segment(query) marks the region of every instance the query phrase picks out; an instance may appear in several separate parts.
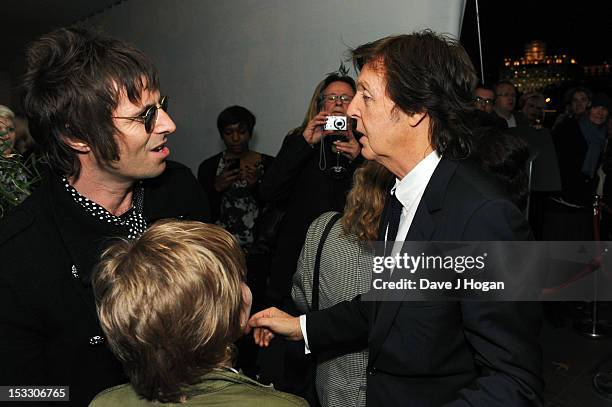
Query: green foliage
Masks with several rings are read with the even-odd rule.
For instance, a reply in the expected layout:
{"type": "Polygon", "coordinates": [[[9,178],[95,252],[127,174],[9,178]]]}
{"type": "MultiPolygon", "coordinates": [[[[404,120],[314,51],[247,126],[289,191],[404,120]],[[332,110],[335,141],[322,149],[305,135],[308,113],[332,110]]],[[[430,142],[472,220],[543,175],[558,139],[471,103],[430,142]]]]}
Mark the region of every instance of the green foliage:
{"type": "Polygon", "coordinates": [[[337,71],[331,72],[326,75],[329,75],[336,74],[340,76],[349,76],[349,74],[350,68],[348,68],[342,61],[337,71]]]}
{"type": "Polygon", "coordinates": [[[23,201],[32,191],[34,184],[40,180],[40,174],[37,169],[37,160],[33,154],[27,161],[23,161],[19,154],[6,154],[8,147],[8,142],[0,144],[0,219],[11,209],[23,201]]]}

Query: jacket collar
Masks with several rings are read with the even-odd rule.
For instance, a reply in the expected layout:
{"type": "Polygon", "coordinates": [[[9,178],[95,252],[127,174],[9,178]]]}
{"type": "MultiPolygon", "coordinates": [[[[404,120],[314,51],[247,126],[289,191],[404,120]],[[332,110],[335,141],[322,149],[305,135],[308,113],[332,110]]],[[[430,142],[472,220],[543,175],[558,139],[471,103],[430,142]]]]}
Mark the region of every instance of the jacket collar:
{"type": "Polygon", "coordinates": [[[123,228],[107,223],[102,222],[95,218],[74,201],[66,191],[60,177],[55,174],[49,174],[44,186],[47,190],[48,207],[51,208],[52,217],[67,253],[73,265],[73,277],[77,278],[85,287],[90,285],[91,270],[95,265],[101,251],[114,237],[127,236],[127,231],[123,228]]]}
{"type": "Polygon", "coordinates": [[[240,373],[230,370],[226,370],[216,369],[202,376],[199,382],[192,387],[192,392],[196,394],[202,394],[215,392],[222,388],[232,384],[246,384],[259,387],[271,387],[262,384],[240,373]]]}

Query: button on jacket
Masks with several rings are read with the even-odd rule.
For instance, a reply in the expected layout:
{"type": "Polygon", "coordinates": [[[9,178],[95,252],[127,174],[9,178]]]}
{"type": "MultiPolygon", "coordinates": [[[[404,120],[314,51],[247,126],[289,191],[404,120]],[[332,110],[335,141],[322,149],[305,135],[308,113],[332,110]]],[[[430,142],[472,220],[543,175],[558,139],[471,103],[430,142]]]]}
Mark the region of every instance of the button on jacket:
{"type": "MultiPolygon", "coordinates": [[[[103,249],[118,237],[127,237],[127,228],[101,221],[85,211],[66,191],[59,175],[49,174],[34,193],[0,223],[0,339],[0,385],[55,385],[70,386],[70,405],[85,406],[101,390],[126,381],[120,365],[107,347],[104,335],[98,323],[91,283],[91,271],[103,249]]],[[[203,221],[209,218],[208,204],[204,193],[189,169],[177,163],[168,162],[166,170],[159,177],[144,181],[144,217],[149,225],[162,218],[184,218],[203,221]]]]}

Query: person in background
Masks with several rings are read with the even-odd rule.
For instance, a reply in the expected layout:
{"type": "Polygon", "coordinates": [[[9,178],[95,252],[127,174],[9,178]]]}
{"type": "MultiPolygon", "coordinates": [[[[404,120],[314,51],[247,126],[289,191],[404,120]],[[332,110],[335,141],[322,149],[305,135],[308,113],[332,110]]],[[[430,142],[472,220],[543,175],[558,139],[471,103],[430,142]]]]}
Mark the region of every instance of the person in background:
{"type": "Polygon", "coordinates": [[[355,81],[343,73],[331,73],[315,89],[302,125],[293,130],[286,136],[273,164],[265,176],[260,189],[263,199],[270,202],[282,203],[287,211],[279,227],[278,246],[271,267],[270,285],[268,291],[270,303],[283,306],[290,302],[291,281],[309,224],[317,217],[328,210],[341,211],[345,204],[347,194],[350,188],[353,172],[362,162],[359,156],[361,149],[350,128],[341,133],[346,137],[345,141],[336,141],[332,143],[326,137],[333,132],[322,130],[329,115],[346,116],[346,110],[355,93],[355,81]],[[340,152],[340,164],[347,170],[339,176],[330,169],[336,162],[336,151],[340,152]]]}
{"type": "Polygon", "coordinates": [[[566,107],[564,112],[557,117],[552,128],[554,130],[564,121],[569,118],[577,118],[583,115],[591,105],[591,101],[593,94],[591,90],[582,86],[577,86],[569,89],[565,94],[564,98],[566,107]]]}
{"type": "Polygon", "coordinates": [[[544,109],[546,104],[544,95],[538,92],[524,93],[519,100],[519,107],[527,119],[530,126],[537,129],[541,129],[544,118],[544,109]]]}
{"type": "Polygon", "coordinates": [[[178,403],[183,406],[248,406],[257,405],[274,407],[307,406],[306,402],[295,396],[279,392],[246,377],[232,367],[233,343],[242,335],[247,323],[251,304],[251,293],[245,282],[245,259],[241,249],[232,235],[218,226],[191,221],[165,220],[152,225],[139,239],[131,241],[123,239],[105,250],[93,278],[93,286],[100,322],[111,349],[123,366],[130,382],[103,391],[91,402],[90,407],[141,406],[154,406],[160,403],[178,403]]]}
{"type": "Polygon", "coordinates": [[[35,173],[34,169],[29,167],[27,161],[21,156],[16,148],[16,133],[15,115],[11,109],[4,105],[0,105],[0,218],[4,217],[7,213],[22,202],[32,191],[38,178],[35,173]]]}
{"type": "Polygon", "coordinates": [[[606,124],[612,103],[609,97],[603,93],[598,93],[593,95],[590,108],[582,115],[568,117],[553,130],[553,139],[556,149],[561,178],[562,191],[550,201],[550,205],[545,216],[544,233],[544,240],[566,240],[570,241],[593,240],[592,207],[598,182],[597,177],[597,170],[600,164],[607,136],[607,128],[606,124]]]}
{"type": "Polygon", "coordinates": [[[511,82],[503,80],[494,85],[495,95],[495,103],[494,112],[500,117],[506,120],[508,128],[518,127],[519,128],[527,128],[529,125],[524,115],[520,112],[515,111],[517,96],[517,91],[515,87],[511,82]]]}
{"type": "MultiPolygon", "coordinates": [[[[351,186],[353,173],[362,162],[360,155],[361,149],[349,125],[346,131],[324,131],[324,125],[330,115],[346,117],[346,110],[355,93],[355,81],[342,70],[329,74],[316,86],[302,124],[286,136],[271,168],[265,175],[260,190],[263,200],[286,210],[284,216],[278,227],[277,245],[270,267],[270,276],[266,293],[267,306],[273,304],[289,312],[296,312],[291,297],[292,278],[295,272],[299,255],[310,223],[323,213],[330,211],[343,211],[347,194],[351,186]],[[334,134],[343,137],[344,141],[331,139],[334,134]],[[333,169],[339,163],[338,172],[333,169]]],[[[299,345],[281,340],[273,342],[271,349],[262,350],[262,377],[274,384],[276,388],[306,397],[310,402],[314,392],[313,383],[308,382],[308,361],[299,345]]]]}
{"type": "Polygon", "coordinates": [[[569,101],[568,106],[570,114],[578,117],[584,114],[591,105],[591,101],[593,94],[589,89],[582,87],[577,87],[569,92],[569,101]]]}
{"type": "Polygon", "coordinates": [[[36,143],[30,132],[27,117],[22,114],[17,114],[15,118],[16,137],[15,138],[15,150],[21,154],[25,162],[28,162],[35,166],[41,158],[40,153],[40,148],[36,143]]]}
{"type": "Polygon", "coordinates": [[[212,221],[223,227],[235,236],[242,247],[248,252],[249,247],[254,241],[254,227],[263,206],[258,193],[259,184],[273,161],[273,157],[251,150],[249,144],[252,139],[256,118],[249,110],[241,106],[232,106],[222,110],[217,119],[217,126],[220,136],[226,147],[224,151],[207,159],[200,164],[198,171],[198,180],[208,195],[212,212],[212,221]]]}
{"type": "Polygon", "coordinates": [[[48,160],[49,170],[35,191],[0,222],[0,257],[4,260],[0,277],[0,384],[5,385],[53,385],[70,386],[70,405],[85,407],[100,390],[126,381],[121,365],[108,348],[96,314],[91,282],[91,272],[102,252],[114,238],[136,239],[156,220],[167,218],[207,220],[209,215],[207,197],[190,170],[183,165],[169,161],[168,140],[177,128],[168,114],[168,98],[161,95],[159,77],[156,69],[148,57],[126,43],[80,27],[57,29],[32,43],[27,51],[24,85],[24,107],[32,133],[48,160]]]}
{"type": "MultiPolygon", "coordinates": [[[[260,309],[265,302],[265,293],[271,254],[259,249],[259,228],[260,215],[270,208],[265,206],[260,197],[259,188],[264,175],[268,170],[273,160],[271,156],[251,150],[249,144],[252,139],[256,120],[254,114],[244,107],[235,105],[226,108],[217,116],[217,130],[227,149],[201,162],[198,171],[198,180],[206,192],[211,205],[212,215],[212,222],[218,224],[234,235],[247,256],[247,280],[253,294],[254,309],[260,309]]],[[[256,377],[258,370],[256,359],[258,351],[251,341],[246,339],[238,341],[239,355],[237,364],[249,377],[256,377]]]]}
{"type": "MultiPolygon", "coordinates": [[[[331,227],[321,253],[319,294],[320,302],[319,308],[324,309],[368,291],[370,285],[373,248],[368,243],[377,240],[379,222],[382,214],[389,185],[393,180],[392,174],[382,166],[374,161],[367,161],[363,166],[355,171],[353,186],[347,197],[347,201],[342,218],[331,227]]],[[[343,354],[330,353],[317,362],[315,381],[318,399],[323,407],[330,407],[343,405],[358,406],[365,406],[366,386],[366,372],[368,357],[367,349],[356,349],[352,352],[343,354]]],[[[317,251],[325,228],[337,212],[326,212],[313,221],[309,228],[293,279],[292,296],[298,310],[303,313],[312,310],[313,276],[317,251]]]]}
{"type": "Polygon", "coordinates": [[[474,91],[474,104],[476,108],[488,114],[492,114],[495,104],[495,93],[493,89],[489,87],[482,84],[479,84],[474,91]]]}
{"type": "Polygon", "coordinates": [[[11,109],[4,105],[0,105],[0,152],[4,155],[8,155],[12,153],[14,146],[16,133],[15,122],[15,114],[11,109]]]}
{"type": "Polygon", "coordinates": [[[478,84],[473,92],[474,96],[473,103],[476,109],[475,114],[475,122],[477,126],[485,126],[494,127],[498,129],[507,129],[507,124],[506,120],[497,115],[494,110],[495,100],[495,94],[493,89],[483,84],[478,84]]]}

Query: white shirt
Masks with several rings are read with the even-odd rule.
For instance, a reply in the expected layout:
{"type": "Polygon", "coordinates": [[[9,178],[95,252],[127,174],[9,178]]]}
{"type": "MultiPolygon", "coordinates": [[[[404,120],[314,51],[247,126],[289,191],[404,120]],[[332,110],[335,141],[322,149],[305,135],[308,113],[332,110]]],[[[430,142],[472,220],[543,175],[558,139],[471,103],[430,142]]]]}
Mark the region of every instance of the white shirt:
{"type": "Polygon", "coordinates": [[[508,128],[512,128],[517,127],[517,124],[515,116],[512,113],[508,119],[506,119],[508,127],[508,128]]]}
{"type": "MultiPolygon", "coordinates": [[[[391,193],[397,196],[397,198],[403,206],[396,238],[392,254],[399,253],[410,228],[420,202],[431,177],[437,166],[441,158],[437,151],[433,151],[416,165],[402,180],[397,179],[391,193]]],[[[299,317],[301,331],[305,342],[305,354],[310,353],[307,336],[306,327],[306,314],[299,317]]]]}

